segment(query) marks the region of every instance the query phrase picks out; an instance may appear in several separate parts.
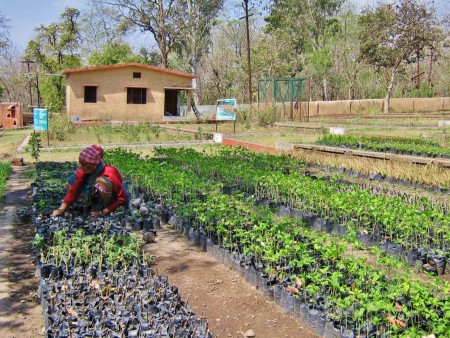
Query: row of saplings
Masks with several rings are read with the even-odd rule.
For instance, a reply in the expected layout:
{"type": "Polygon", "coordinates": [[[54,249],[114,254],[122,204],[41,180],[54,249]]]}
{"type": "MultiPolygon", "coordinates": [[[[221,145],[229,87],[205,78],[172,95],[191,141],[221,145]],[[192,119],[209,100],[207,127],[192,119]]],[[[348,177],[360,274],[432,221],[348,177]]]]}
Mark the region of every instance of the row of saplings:
{"type": "MultiPolygon", "coordinates": [[[[264,203],[283,207],[283,203],[291,207],[287,211],[291,216],[303,218],[316,230],[335,234],[344,237],[357,239],[366,246],[380,245],[380,248],[397,257],[403,257],[413,266],[432,274],[441,275],[446,273],[446,262],[450,255],[448,242],[450,218],[447,204],[435,198],[426,199],[419,195],[413,195],[392,189],[370,185],[365,180],[354,184],[340,177],[314,175],[297,161],[279,156],[269,155],[265,158],[259,159],[242,152],[225,153],[222,149],[218,155],[208,157],[199,153],[183,153],[180,149],[175,153],[165,149],[159,151],[166,162],[174,163],[186,173],[187,166],[192,169],[191,177],[194,174],[204,181],[213,179],[217,183],[222,183],[224,190],[244,191],[253,194],[264,203]],[[232,166],[238,166],[241,170],[235,170],[232,166]]],[[[157,176],[158,167],[152,166],[152,179],[156,182],[164,178],[168,181],[177,181],[177,174],[167,179],[168,165],[165,165],[163,175],[157,176]]],[[[193,188],[188,186],[185,191],[193,188]]],[[[205,182],[199,182],[198,187],[205,182]]]]}
{"type": "MultiPolygon", "coordinates": [[[[393,270],[395,259],[389,256],[381,256],[377,263],[377,268],[371,267],[362,259],[357,259],[345,254],[345,244],[339,240],[307,228],[297,217],[278,217],[268,208],[257,206],[254,197],[250,194],[234,192],[231,196],[222,192],[223,184],[216,184],[209,176],[204,185],[200,174],[191,172],[185,167],[178,171],[170,156],[164,157],[164,167],[158,173],[159,161],[153,166],[152,159],[137,161],[134,154],[118,152],[107,155],[113,164],[121,166],[122,172],[132,175],[139,186],[146,188],[148,199],[158,196],[157,202],[164,200],[167,205],[172,205],[175,214],[170,221],[178,230],[204,249],[212,252],[223,261],[241,271],[248,279],[270,295],[288,312],[304,319],[319,333],[325,336],[360,337],[385,337],[405,335],[417,337],[432,333],[445,338],[450,329],[449,285],[437,280],[424,284],[412,278],[410,273],[393,270]]],[[[195,157],[189,156],[190,164],[195,157]]]]}
{"type": "Polygon", "coordinates": [[[85,207],[80,203],[69,208],[64,217],[48,218],[50,211],[57,206],[63,195],[57,183],[62,172],[71,170],[73,164],[37,163],[38,178],[33,186],[33,216],[36,232],[34,243],[37,254],[37,269],[40,279],[38,292],[43,310],[47,337],[211,337],[206,321],[192,312],[187,303],[180,296],[176,287],[169,284],[167,277],[163,275],[157,276],[149,266],[149,259],[143,254],[141,242],[134,235],[129,233],[125,226],[125,209],[108,216],[92,218],[83,214],[85,207]]]}

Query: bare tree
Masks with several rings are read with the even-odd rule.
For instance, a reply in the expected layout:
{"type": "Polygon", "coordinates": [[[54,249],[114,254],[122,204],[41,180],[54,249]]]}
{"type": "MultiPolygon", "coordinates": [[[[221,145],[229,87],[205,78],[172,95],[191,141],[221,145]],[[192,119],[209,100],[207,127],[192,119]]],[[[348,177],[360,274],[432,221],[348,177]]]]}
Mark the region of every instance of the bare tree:
{"type": "Polygon", "coordinates": [[[4,100],[13,102],[14,101],[30,102],[27,88],[28,85],[28,81],[21,68],[22,64],[20,62],[20,53],[13,45],[9,45],[1,52],[0,59],[0,101],[4,100]]]}
{"type": "Polygon", "coordinates": [[[81,38],[83,42],[81,46],[81,52],[85,59],[94,52],[98,52],[102,49],[113,44],[119,44],[123,43],[127,33],[127,25],[123,23],[123,18],[121,14],[117,9],[95,1],[89,3],[88,8],[81,13],[80,18],[79,27],[81,38]]]}
{"type": "MultiPolygon", "coordinates": [[[[185,0],[187,6],[186,10],[186,28],[182,33],[181,37],[176,45],[178,54],[187,59],[192,74],[197,74],[197,69],[202,56],[207,53],[211,43],[210,36],[211,29],[215,23],[214,19],[218,14],[223,5],[224,0],[185,0]]],[[[198,98],[194,90],[194,101],[198,104],[198,98]]],[[[196,79],[193,79],[194,89],[197,85],[196,79]]]]}
{"type": "Polygon", "coordinates": [[[185,1],[181,0],[94,0],[113,7],[117,9],[125,20],[126,24],[139,28],[142,32],[150,32],[158,45],[161,54],[162,66],[168,68],[168,57],[174,46],[182,36],[183,31],[187,28],[189,23],[186,20],[186,6],[185,1]]]}
{"type": "Polygon", "coordinates": [[[5,16],[4,17],[0,11],[0,49],[5,48],[9,43],[9,28],[10,28],[8,24],[9,21],[5,16]]]}

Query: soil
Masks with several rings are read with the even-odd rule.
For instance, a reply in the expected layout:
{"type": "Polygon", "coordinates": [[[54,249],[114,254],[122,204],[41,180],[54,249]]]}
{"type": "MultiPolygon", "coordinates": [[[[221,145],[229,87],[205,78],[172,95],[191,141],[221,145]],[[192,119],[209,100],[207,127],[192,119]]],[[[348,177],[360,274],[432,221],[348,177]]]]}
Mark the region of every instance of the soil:
{"type": "MultiPolygon", "coordinates": [[[[306,325],[285,314],[273,301],[249,284],[236,272],[227,268],[208,253],[203,252],[164,224],[158,231],[155,243],[146,244],[145,249],[149,254],[155,256],[153,267],[158,273],[168,276],[170,284],[177,286],[180,293],[197,315],[203,315],[208,321],[210,330],[214,337],[250,337],[253,331],[255,337],[303,337],[308,338],[317,337],[306,325]]],[[[35,276],[35,256],[31,243],[34,233],[34,224],[20,224],[15,213],[18,209],[31,203],[30,182],[21,175],[26,167],[14,167],[9,183],[10,187],[6,195],[0,220],[0,337],[16,338],[40,337],[44,336],[44,327],[42,311],[37,298],[38,280],[35,276]]]]}
{"type": "Polygon", "coordinates": [[[147,244],[145,249],[148,254],[155,256],[153,267],[159,274],[168,275],[170,284],[177,285],[182,297],[188,300],[188,303],[197,315],[202,315],[207,318],[210,330],[216,337],[246,337],[245,333],[251,330],[258,337],[318,337],[306,325],[297,321],[291,316],[286,314],[271,300],[252,285],[248,284],[237,272],[226,267],[209,254],[200,250],[178,234],[176,230],[170,229],[168,224],[158,231],[155,243],[147,244]]]}
{"type": "Polygon", "coordinates": [[[16,216],[16,211],[20,208],[31,204],[30,183],[21,175],[27,167],[14,167],[9,182],[9,189],[5,196],[3,208],[0,217],[0,337],[16,338],[24,338],[44,336],[44,327],[42,310],[37,297],[37,290],[38,280],[35,276],[36,265],[35,256],[31,243],[35,233],[33,224],[20,224],[16,216]]]}

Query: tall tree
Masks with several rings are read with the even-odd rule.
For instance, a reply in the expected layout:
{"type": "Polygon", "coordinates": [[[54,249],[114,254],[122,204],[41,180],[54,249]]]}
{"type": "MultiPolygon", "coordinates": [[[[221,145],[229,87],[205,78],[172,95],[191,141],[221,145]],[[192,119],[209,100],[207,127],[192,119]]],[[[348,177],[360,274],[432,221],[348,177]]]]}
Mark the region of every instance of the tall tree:
{"type": "MultiPolygon", "coordinates": [[[[9,32],[8,19],[2,15],[1,11],[0,13],[0,61],[3,63],[5,56],[6,48],[9,42],[9,32]]],[[[0,99],[2,98],[3,94],[3,93],[8,91],[8,86],[6,85],[4,73],[2,72],[0,75],[0,99]]]]}
{"type": "Polygon", "coordinates": [[[99,53],[103,48],[103,50],[114,44],[119,44],[123,43],[128,33],[127,26],[124,22],[121,14],[117,9],[95,1],[88,2],[87,8],[80,14],[79,27],[80,34],[82,38],[83,43],[81,46],[82,55],[86,58],[93,53],[99,53]]]}
{"type": "MultiPolygon", "coordinates": [[[[200,63],[198,74],[200,75],[199,84],[199,91],[200,101],[204,104],[214,104],[218,98],[235,98],[240,102],[244,102],[248,100],[248,73],[246,55],[246,40],[245,21],[233,19],[235,20],[223,21],[213,28],[212,33],[211,45],[208,54],[203,57],[200,63]]],[[[256,39],[259,31],[252,29],[251,36],[256,39]]]]}
{"type": "Polygon", "coordinates": [[[120,12],[126,23],[139,29],[144,32],[150,32],[157,44],[161,54],[162,66],[168,68],[169,55],[175,45],[182,36],[183,32],[188,26],[186,19],[186,4],[184,0],[94,0],[104,4],[112,6],[120,12]]]}
{"type": "Polygon", "coordinates": [[[311,70],[319,70],[316,75],[320,77],[323,84],[324,99],[328,100],[327,89],[327,74],[329,67],[322,67],[329,63],[323,58],[328,54],[327,43],[328,39],[338,31],[339,25],[338,14],[340,13],[344,0],[275,0],[270,8],[270,14],[266,17],[267,25],[266,31],[277,36],[277,37],[287,39],[297,53],[309,53],[312,57],[306,59],[312,62],[311,70]]]}
{"type": "Polygon", "coordinates": [[[385,113],[388,113],[390,108],[390,98],[396,79],[397,74],[402,64],[412,62],[415,56],[422,52],[424,48],[433,44],[435,40],[437,31],[433,12],[427,5],[419,3],[417,0],[400,0],[396,3],[381,3],[374,9],[366,9],[360,18],[361,29],[360,34],[360,58],[378,68],[383,68],[390,71],[390,78],[387,84],[384,109],[385,113]]]}
{"type": "Polygon", "coordinates": [[[28,82],[21,69],[22,64],[20,62],[20,52],[10,43],[7,48],[0,52],[0,101],[13,101],[30,102],[29,97],[28,82]]]}
{"type": "MultiPolygon", "coordinates": [[[[357,82],[359,74],[369,67],[369,66],[363,64],[358,58],[359,41],[358,38],[358,15],[352,11],[348,11],[342,14],[340,18],[342,24],[342,28],[338,34],[334,37],[330,43],[330,54],[333,61],[332,65],[334,73],[342,78],[344,87],[341,95],[350,100],[357,98],[358,84],[357,82]],[[344,95],[344,89],[346,92],[344,95]]],[[[362,98],[359,94],[358,98],[362,98]]]]}
{"type": "Polygon", "coordinates": [[[80,41],[78,25],[79,10],[72,8],[67,8],[60,16],[60,21],[51,24],[47,26],[41,25],[35,29],[36,35],[34,39],[29,41],[25,53],[25,59],[34,61],[38,69],[46,77],[40,76],[39,83],[42,87],[41,93],[45,103],[52,109],[60,110],[64,107],[65,93],[65,89],[64,80],[58,76],[53,76],[61,73],[62,69],[79,67],[81,63],[80,57],[77,53],[80,41]]]}
{"type": "MultiPolygon", "coordinates": [[[[181,37],[176,45],[178,53],[189,63],[191,73],[197,74],[197,68],[202,56],[207,52],[211,42],[210,37],[211,29],[216,22],[215,19],[223,6],[224,0],[184,0],[187,6],[186,18],[185,23],[187,28],[181,32],[181,37]]],[[[194,89],[197,85],[196,79],[193,79],[194,89]]],[[[194,93],[194,100],[197,104],[198,98],[194,93]]]]}

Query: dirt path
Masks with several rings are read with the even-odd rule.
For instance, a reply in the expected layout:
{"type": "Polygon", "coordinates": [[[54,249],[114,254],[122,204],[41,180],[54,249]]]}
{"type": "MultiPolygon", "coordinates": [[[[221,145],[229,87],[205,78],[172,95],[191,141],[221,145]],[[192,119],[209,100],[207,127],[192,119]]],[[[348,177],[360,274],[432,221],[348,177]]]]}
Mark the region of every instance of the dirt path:
{"type": "Polygon", "coordinates": [[[207,318],[211,332],[216,337],[245,337],[245,333],[252,329],[256,337],[272,338],[285,337],[301,337],[306,338],[317,337],[306,325],[298,322],[290,316],[285,314],[275,303],[261,293],[253,286],[249,284],[236,272],[226,267],[209,254],[202,251],[165,225],[158,232],[156,243],[146,244],[146,252],[156,257],[153,267],[159,274],[163,274],[169,276],[169,283],[177,286],[182,297],[188,301],[192,309],[199,315],[203,314],[207,318]]]}
{"type": "Polygon", "coordinates": [[[43,321],[42,310],[37,301],[37,292],[38,280],[35,276],[35,256],[30,242],[34,236],[34,228],[32,224],[19,224],[16,215],[18,209],[31,203],[30,186],[29,181],[21,176],[27,167],[14,167],[9,182],[9,188],[5,196],[3,209],[0,215],[0,337],[15,338],[23,338],[43,336],[43,321]]]}

